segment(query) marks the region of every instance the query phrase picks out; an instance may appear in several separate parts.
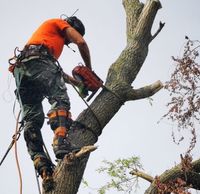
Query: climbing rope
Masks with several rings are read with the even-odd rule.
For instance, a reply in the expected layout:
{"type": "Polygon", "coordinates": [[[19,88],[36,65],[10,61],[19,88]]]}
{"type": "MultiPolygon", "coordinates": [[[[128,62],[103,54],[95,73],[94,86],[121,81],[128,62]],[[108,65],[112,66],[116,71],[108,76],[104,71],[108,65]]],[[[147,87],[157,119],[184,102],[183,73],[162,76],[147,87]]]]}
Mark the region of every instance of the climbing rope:
{"type": "Polygon", "coordinates": [[[39,177],[35,168],[34,168],[36,180],[39,194],[41,194],[40,184],[39,181],[39,177]]]}
{"type": "Polygon", "coordinates": [[[74,89],[77,93],[88,108],[95,118],[101,130],[102,128],[101,122],[100,122],[98,117],[97,116],[91,108],[90,106],[83,97],[82,97],[77,89],[74,84],[70,82],[70,83],[74,89]]]}
{"type": "Polygon", "coordinates": [[[22,185],[23,187],[22,182],[22,175],[19,162],[17,150],[17,141],[19,138],[19,132],[20,128],[18,127],[19,125],[19,120],[21,112],[21,110],[20,110],[17,117],[16,123],[15,134],[13,138],[14,142],[15,154],[15,158],[18,172],[19,176],[20,186],[20,194],[22,194],[22,185]]]}
{"type": "MultiPolygon", "coordinates": [[[[20,124],[19,120],[21,112],[21,110],[20,110],[17,116],[16,120],[16,124],[15,133],[12,138],[12,141],[9,146],[6,152],[0,162],[0,166],[1,166],[6,157],[13,146],[14,144],[14,150],[16,163],[19,177],[20,185],[20,194],[22,194],[23,185],[22,176],[19,160],[18,155],[17,142],[19,139],[21,135],[21,131],[23,130],[23,124],[21,124],[20,128],[19,126],[19,122],[20,124]]],[[[39,181],[36,170],[35,169],[35,174],[37,182],[38,190],[39,194],[41,194],[41,190],[40,188],[39,181]]],[[[45,145],[44,144],[44,148],[49,158],[50,158],[49,154],[45,145]]]]}

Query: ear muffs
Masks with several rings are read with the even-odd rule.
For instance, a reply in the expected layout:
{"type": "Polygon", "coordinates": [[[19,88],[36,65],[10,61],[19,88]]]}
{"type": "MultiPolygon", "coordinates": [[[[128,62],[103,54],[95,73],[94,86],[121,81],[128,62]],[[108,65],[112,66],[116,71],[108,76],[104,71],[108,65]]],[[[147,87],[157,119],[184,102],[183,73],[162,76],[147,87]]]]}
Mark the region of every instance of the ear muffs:
{"type": "Polygon", "coordinates": [[[77,17],[73,16],[71,17],[69,17],[64,20],[66,21],[74,28],[83,36],[84,36],[85,32],[85,28],[83,24],[77,17]]]}
{"type": "Polygon", "coordinates": [[[75,23],[73,18],[71,17],[67,18],[66,21],[73,27],[74,27],[74,23],[75,23]]]}

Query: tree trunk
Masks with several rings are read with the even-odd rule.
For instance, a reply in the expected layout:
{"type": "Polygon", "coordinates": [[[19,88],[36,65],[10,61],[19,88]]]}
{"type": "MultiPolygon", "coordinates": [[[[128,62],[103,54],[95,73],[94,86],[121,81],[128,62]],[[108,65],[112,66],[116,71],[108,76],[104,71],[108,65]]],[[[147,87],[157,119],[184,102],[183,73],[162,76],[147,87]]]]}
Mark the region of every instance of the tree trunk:
{"type": "MultiPolygon", "coordinates": [[[[150,43],[156,36],[162,28],[164,24],[160,23],[160,27],[154,35],[151,35],[151,29],[157,12],[161,5],[158,0],[148,0],[146,4],[140,3],[139,0],[123,0],[123,4],[127,15],[127,44],[117,60],[111,65],[106,79],[105,86],[103,89],[91,104],[89,108],[81,112],[76,121],[81,123],[85,126],[82,130],[81,127],[72,127],[69,133],[69,137],[72,143],[81,147],[94,144],[98,140],[98,136],[101,134],[103,129],[126,101],[141,99],[151,96],[162,88],[162,84],[159,80],[153,84],[137,89],[133,89],[131,85],[139,72],[145,60],[148,53],[148,47],[150,43]]],[[[90,151],[82,154],[78,156],[73,155],[65,157],[63,161],[59,162],[56,168],[54,178],[56,185],[54,190],[47,193],[56,194],[77,194],[89,156],[90,151]]],[[[42,194],[47,194],[44,190],[42,194]]]]}

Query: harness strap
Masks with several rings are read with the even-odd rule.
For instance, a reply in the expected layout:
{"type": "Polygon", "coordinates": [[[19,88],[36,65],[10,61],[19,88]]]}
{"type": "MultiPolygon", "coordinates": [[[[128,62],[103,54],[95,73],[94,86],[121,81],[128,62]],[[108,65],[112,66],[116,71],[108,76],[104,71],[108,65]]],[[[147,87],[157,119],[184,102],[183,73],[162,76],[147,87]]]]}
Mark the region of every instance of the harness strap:
{"type": "Polygon", "coordinates": [[[57,109],[59,110],[50,111],[47,115],[49,119],[54,118],[58,116],[63,116],[64,117],[71,118],[71,113],[70,112],[63,109],[57,109]]]}
{"type": "Polygon", "coordinates": [[[57,136],[60,136],[65,137],[67,132],[67,128],[62,126],[60,126],[54,130],[54,134],[57,136]]]}
{"type": "Polygon", "coordinates": [[[17,47],[15,48],[14,53],[14,57],[13,57],[8,60],[9,64],[9,66],[8,70],[13,73],[15,67],[20,67],[21,64],[29,61],[34,59],[38,59],[40,58],[44,59],[47,58],[56,61],[56,60],[49,51],[47,47],[43,45],[39,44],[41,45],[26,45],[23,50],[19,50],[19,48],[17,47]]]}

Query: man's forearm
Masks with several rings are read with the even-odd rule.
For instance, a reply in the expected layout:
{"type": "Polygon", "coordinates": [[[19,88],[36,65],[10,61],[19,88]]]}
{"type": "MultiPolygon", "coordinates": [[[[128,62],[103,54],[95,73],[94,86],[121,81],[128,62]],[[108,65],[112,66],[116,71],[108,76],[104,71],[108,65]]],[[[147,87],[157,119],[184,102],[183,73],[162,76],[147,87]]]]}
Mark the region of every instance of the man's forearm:
{"type": "Polygon", "coordinates": [[[90,54],[89,49],[87,45],[88,44],[83,43],[85,44],[78,45],[80,46],[78,47],[83,60],[84,60],[85,65],[89,68],[92,69],[91,62],[90,54]]]}
{"type": "Polygon", "coordinates": [[[69,75],[63,72],[63,78],[66,83],[72,84],[76,86],[80,86],[81,82],[75,79],[69,75]]]}

